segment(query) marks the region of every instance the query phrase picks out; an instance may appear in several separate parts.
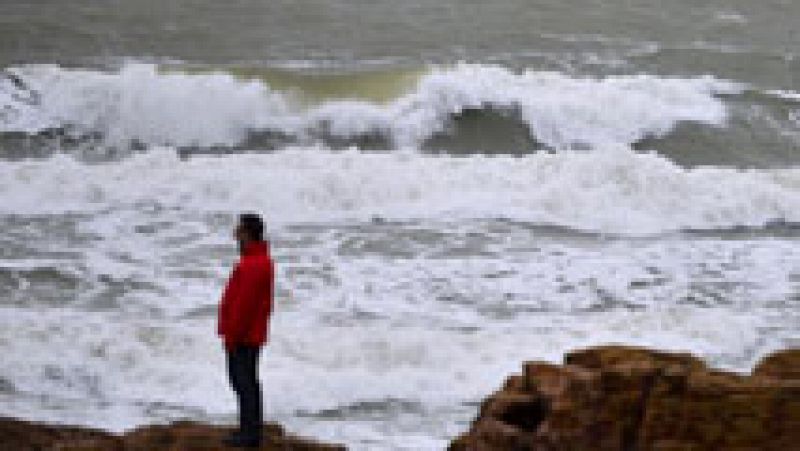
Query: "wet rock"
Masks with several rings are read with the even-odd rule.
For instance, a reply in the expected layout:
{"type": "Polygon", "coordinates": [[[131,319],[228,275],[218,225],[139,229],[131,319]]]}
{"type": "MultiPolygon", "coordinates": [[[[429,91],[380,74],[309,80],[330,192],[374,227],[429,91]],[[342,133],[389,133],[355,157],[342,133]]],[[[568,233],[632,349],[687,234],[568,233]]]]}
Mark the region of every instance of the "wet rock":
{"type": "Polygon", "coordinates": [[[710,369],[700,360],[688,354],[659,352],[635,347],[607,346],[573,352],[566,356],[564,365],[535,362],[524,363],[522,374],[511,376],[503,387],[484,401],[479,414],[468,432],[455,440],[449,448],[454,451],[517,450],[775,450],[800,449],[800,379],[798,375],[800,350],[783,351],[766,357],[749,377],[710,369]]]}
{"type": "MultiPolygon", "coordinates": [[[[0,418],[0,451],[25,451],[29,450],[56,451],[207,451],[226,449],[221,443],[222,438],[232,431],[232,428],[189,422],[178,422],[168,425],[158,425],[139,427],[120,436],[97,430],[69,426],[47,425],[8,418],[0,418]]],[[[273,424],[264,424],[263,431],[265,440],[260,450],[324,451],[344,450],[344,446],[319,443],[287,434],[280,425],[273,424]]]]}

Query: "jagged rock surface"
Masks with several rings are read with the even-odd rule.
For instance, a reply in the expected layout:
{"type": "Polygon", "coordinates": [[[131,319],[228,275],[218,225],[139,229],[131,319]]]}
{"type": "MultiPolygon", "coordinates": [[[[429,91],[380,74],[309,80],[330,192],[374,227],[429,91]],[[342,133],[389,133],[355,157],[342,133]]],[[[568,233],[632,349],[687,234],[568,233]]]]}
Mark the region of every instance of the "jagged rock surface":
{"type": "MultiPolygon", "coordinates": [[[[97,430],[68,426],[46,425],[9,418],[0,418],[0,451],[156,451],[202,451],[223,450],[228,449],[221,445],[221,440],[233,429],[191,422],[179,422],[168,425],[155,425],[138,428],[122,435],[116,435],[97,430]]],[[[281,426],[273,424],[265,424],[263,428],[265,440],[260,450],[325,451],[345,450],[344,446],[318,443],[286,434],[281,426]]]]}
{"type": "Polygon", "coordinates": [[[781,351],[764,358],[749,377],[710,369],[700,360],[688,354],[669,353],[625,346],[607,346],[573,352],[566,356],[564,365],[535,362],[524,363],[523,374],[510,376],[502,389],[485,400],[469,431],[451,444],[451,451],[529,450],[800,450],[800,350],[781,351]]]}

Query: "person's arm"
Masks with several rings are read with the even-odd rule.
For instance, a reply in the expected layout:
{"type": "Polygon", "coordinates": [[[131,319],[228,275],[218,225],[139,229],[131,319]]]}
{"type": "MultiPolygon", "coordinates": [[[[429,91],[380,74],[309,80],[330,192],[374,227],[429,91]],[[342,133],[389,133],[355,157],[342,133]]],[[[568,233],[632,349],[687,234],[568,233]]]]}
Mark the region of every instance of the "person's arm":
{"type": "Polygon", "coordinates": [[[220,300],[218,315],[218,335],[224,338],[228,334],[230,318],[230,311],[236,295],[236,291],[238,283],[238,265],[233,268],[226,284],[220,300]]]}

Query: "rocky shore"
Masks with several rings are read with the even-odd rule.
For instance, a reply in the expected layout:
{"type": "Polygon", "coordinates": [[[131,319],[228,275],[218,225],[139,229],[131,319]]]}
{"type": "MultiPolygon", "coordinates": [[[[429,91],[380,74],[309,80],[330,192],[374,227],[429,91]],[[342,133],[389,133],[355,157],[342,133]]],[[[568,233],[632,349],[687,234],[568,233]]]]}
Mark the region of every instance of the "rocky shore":
{"type": "MultiPolygon", "coordinates": [[[[526,362],[521,373],[509,377],[503,387],[485,400],[469,430],[450,444],[450,451],[537,450],[620,450],[698,451],[703,450],[800,450],[800,349],[780,351],[764,358],[748,376],[709,369],[704,362],[688,354],[669,353],[625,346],[605,346],[567,353],[563,365],[538,362],[526,362]]],[[[85,428],[47,425],[0,417],[0,451],[46,450],[71,451],[207,451],[224,449],[219,442],[232,428],[190,422],[145,426],[120,435],[85,428]]],[[[319,443],[287,434],[278,424],[264,424],[264,450],[344,450],[345,446],[319,443]]]]}
{"type": "Polygon", "coordinates": [[[738,375],[708,368],[702,361],[688,354],[667,353],[632,347],[608,346],[572,352],[566,356],[563,365],[535,362],[525,363],[521,374],[510,376],[502,388],[484,401],[477,418],[466,433],[451,444],[450,451],[527,450],[782,450],[800,450],[800,349],[786,350],[768,356],[757,365],[751,375],[738,375]]]}
{"type": "MultiPolygon", "coordinates": [[[[97,430],[75,427],[46,425],[7,418],[0,418],[0,451],[174,451],[207,451],[227,449],[219,444],[221,439],[230,432],[232,428],[189,422],[178,422],[168,425],[157,425],[141,427],[121,435],[116,435],[97,430]]],[[[265,424],[263,429],[265,440],[260,450],[303,451],[335,451],[344,450],[345,446],[319,443],[287,434],[280,425],[272,424],[265,424]]]]}

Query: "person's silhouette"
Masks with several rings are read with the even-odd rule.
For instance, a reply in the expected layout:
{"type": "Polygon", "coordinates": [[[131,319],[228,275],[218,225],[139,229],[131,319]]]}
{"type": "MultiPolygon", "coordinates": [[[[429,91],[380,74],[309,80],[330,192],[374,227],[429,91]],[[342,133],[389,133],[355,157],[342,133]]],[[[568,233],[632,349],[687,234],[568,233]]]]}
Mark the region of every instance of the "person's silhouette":
{"type": "Polygon", "coordinates": [[[259,447],[261,442],[262,408],[261,390],[257,375],[259,354],[267,339],[269,322],[273,304],[274,268],[268,245],[263,236],[264,226],[260,216],[250,213],[239,215],[239,221],[234,231],[234,237],[239,245],[240,258],[233,270],[223,293],[219,308],[218,333],[223,341],[227,359],[227,367],[230,383],[237,397],[239,413],[239,429],[224,440],[224,445],[236,447],[259,447]]]}

